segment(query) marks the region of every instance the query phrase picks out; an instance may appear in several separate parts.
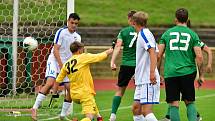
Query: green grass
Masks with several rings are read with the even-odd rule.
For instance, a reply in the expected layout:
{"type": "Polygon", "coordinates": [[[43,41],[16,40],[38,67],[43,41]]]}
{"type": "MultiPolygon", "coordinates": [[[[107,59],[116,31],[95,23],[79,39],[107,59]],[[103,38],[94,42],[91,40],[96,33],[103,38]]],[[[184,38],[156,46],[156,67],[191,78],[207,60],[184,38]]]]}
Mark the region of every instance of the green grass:
{"type": "MultiPolygon", "coordinates": [[[[214,114],[213,114],[215,107],[214,103],[215,97],[215,90],[197,90],[196,93],[197,97],[196,106],[197,104],[197,109],[200,113],[202,116],[204,121],[214,121],[214,114]]],[[[132,116],[131,107],[133,100],[133,90],[127,90],[125,96],[124,96],[121,104],[119,109],[117,113],[117,121],[130,121],[132,120],[132,116]]],[[[101,113],[105,120],[106,121],[108,120],[111,108],[112,98],[114,94],[114,91],[98,91],[97,93],[96,100],[101,113]]],[[[54,108],[48,108],[47,105],[48,107],[49,97],[43,104],[43,105],[39,110],[39,118],[40,120],[45,119],[56,117],[57,118],[49,121],[58,121],[57,116],[60,111],[60,107],[62,103],[63,99],[61,97],[60,101],[56,102],[54,108]]],[[[167,109],[167,105],[164,100],[165,96],[163,95],[165,94],[163,88],[161,91],[161,102],[159,105],[155,105],[154,108],[154,112],[157,118],[159,119],[163,118],[165,114],[167,109]]],[[[9,113],[7,112],[0,112],[0,118],[4,121],[15,121],[13,120],[20,121],[26,121],[31,120],[29,114],[30,116],[29,112],[23,112],[21,113],[28,116],[16,116],[18,117],[10,116],[5,116],[9,113]]],[[[186,109],[183,103],[180,104],[180,109],[181,121],[187,121],[186,114],[186,109]]],[[[74,117],[82,118],[80,105],[74,104],[74,117]]],[[[33,104],[33,102],[29,101],[24,101],[25,106],[30,108],[33,104]]],[[[14,103],[10,103],[11,106],[19,108],[19,105],[15,105],[14,103]]],[[[69,119],[73,118],[70,115],[69,119]]]]}
{"type": "Polygon", "coordinates": [[[77,0],[76,2],[76,6],[75,10],[80,14],[82,18],[82,21],[85,25],[86,23],[91,24],[103,24],[110,25],[114,24],[121,25],[126,25],[127,23],[126,16],[128,11],[131,10],[142,10],[148,12],[150,17],[149,20],[149,25],[166,25],[173,24],[174,18],[174,14],[176,9],[182,7],[186,7],[189,11],[191,20],[193,25],[215,25],[214,20],[215,22],[215,17],[213,17],[213,12],[211,11],[215,11],[215,9],[213,6],[215,3],[215,1],[211,0],[207,1],[197,0],[163,0],[135,0],[135,2],[133,2],[129,0],[105,0],[101,1],[97,0],[88,0],[88,2],[83,2],[86,0],[77,0]],[[90,7],[85,7],[88,6],[90,7]]]}
{"type": "MultiPolygon", "coordinates": [[[[118,26],[123,25],[123,26],[127,25],[127,21],[126,17],[128,10],[142,10],[148,12],[150,17],[149,20],[149,26],[155,26],[168,25],[173,24],[175,11],[177,8],[184,7],[188,9],[192,23],[192,25],[197,26],[215,26],[215,19],[214,15],[215,7],[214,8],[215,0],[209,0],[206,1],[202,0],[136,0],[135,1],[125,0],[75,0],[75,11],[80,14],[81,18],[81,26],[85,25],[86,26],[99,25],[108,26],[112,26],[116,25],[118,26]]],[[[28,0],[28,2],[25,0],[20,0],[20,7],[19,12],[20,16],[19,21],[22,23],[26,22],[27,23],[33,21],[40,24],[45,22],[49,23],[54,22],[61,22],[65,21],[66,17],[66,1],[58,0],[48,0],[52,2],[50,3],[46,0],[42,1],[28,0]]],[[[2,11],[0,14],[0,22],[12,22],[13,9],[12,0],[4,1],[0,2],[0,7],[2,11]]]]}

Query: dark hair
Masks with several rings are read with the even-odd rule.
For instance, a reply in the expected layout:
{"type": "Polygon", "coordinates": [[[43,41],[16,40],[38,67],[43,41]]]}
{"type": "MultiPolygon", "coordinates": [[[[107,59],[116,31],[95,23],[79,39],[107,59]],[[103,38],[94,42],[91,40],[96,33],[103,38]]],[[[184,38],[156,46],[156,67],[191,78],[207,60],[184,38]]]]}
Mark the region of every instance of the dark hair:
{"type": "Polygon", "coordinates": [[[74,42],[70,45],[70,50],[72,53],[76,52],[80,49],[84,47],[84,44],[80,42],[76,41],[74,42]]]}
{"type": "Polygon", "coordinates": [[[134,10],[130,10],[132,11],[129,11],[127,16],[129,17],[127,18],[130,18],[137,12],[134,10]]]}
{"type": "Polygon", "coordinates": [[[183,8],[179,8],[176,12],[175,15],[178,21],[182,23],[186,23],[188,19],[188,13],[187,9],[183,8]]]}
{"type": "Polygon", "coordinates": [[[187,21],[187,27],[191,28],[191,22],[189,18],[187,21]]]}
{"type": "Polygon", "coordinates": [[[72,13],[70,14],[68,19],[73,18],[74,20],[78,19],[76,20],[80,20],[80,18],[78,14],[76,13],[72,13]]]}

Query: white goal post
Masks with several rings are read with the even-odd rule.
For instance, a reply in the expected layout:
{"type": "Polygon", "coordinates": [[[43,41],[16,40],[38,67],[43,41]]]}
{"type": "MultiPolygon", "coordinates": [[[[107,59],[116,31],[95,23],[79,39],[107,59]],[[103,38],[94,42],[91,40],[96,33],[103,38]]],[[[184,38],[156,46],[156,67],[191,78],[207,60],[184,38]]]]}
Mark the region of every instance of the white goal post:
{"type": "MultiPolygon", "coordinates": [[[[45,80],[44,82],[46,63],[47,57],[51,49],[53,39],[56,32],[59,28],[66,25],[69,14],[75,12],[75,0],[0,0],[0,6],[1,10],[0,17],[0,73],[0,112],[17,109],[16,110],[28,109],[32,107],[35,100],[35,93],[45,84],[45,80]],[[23,39],[28,36],[33,36],[39,43],[39,48],[33,51],[27,51],[23,49],[22,45],[23,39]]],[[[47,106],[50,98],[47,98],[42,106],[47,106]]],[[[59,105],[62,106],[63,101],[61,100],[59,105]]],[[[54,112],[59,112],[57,111],[51,111],[54,112]]]]}

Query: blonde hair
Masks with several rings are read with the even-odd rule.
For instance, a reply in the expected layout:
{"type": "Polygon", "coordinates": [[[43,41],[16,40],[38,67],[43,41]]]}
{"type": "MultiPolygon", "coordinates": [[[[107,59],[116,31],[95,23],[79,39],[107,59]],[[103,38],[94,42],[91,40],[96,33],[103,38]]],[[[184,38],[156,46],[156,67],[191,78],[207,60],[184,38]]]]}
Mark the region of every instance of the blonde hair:
{"type": "Polygon", "coordinates": [[[148,17],[148,13],[141,11],[136,12],[133,16],[132,19],[137,25],[146,26],[147,24],[148,17]]]}

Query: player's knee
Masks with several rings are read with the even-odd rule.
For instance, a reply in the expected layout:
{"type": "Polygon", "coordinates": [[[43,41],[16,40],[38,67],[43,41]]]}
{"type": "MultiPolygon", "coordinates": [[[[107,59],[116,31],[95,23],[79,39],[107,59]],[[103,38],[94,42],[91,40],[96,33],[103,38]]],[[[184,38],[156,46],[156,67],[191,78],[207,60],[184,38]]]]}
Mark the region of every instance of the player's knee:
{"type": "Polygon", "coordinates": [[[179,102],[177,101],[173,101],[169,103],[171,106],[179,107],[179,102]]]}
{"type": "Polygon", "coordinates": [[[153,110],[141,110],[141,113],[145,116],[153,112],[151,111],[153,110]]]}
{"type": "Polygon", "coordinates": [[[133,115],[140,115],[141,113],[141,105],[139,104],[134,103],[132,106],[132,109],[133,115]]]}
{"type": "Polygon", "coordinates": [[[193,101],[184,100],[184,102],[187,106],[188,105],[193,103],[193,101]]]}
{"type": "Polygon", "coordinates": [[[117,91],[115,95],[116,96],[121,96],[121,98],[124,94],[126,89],[126,87],[118,87],[117,91]]]}
{"type": "Polygon", "coordinates": [[[52,78],[48,78],[50,79],[47,79],[47,81],[45,85],[47,88],[52,88],[54,84],[54,80],[52,78]]]}

